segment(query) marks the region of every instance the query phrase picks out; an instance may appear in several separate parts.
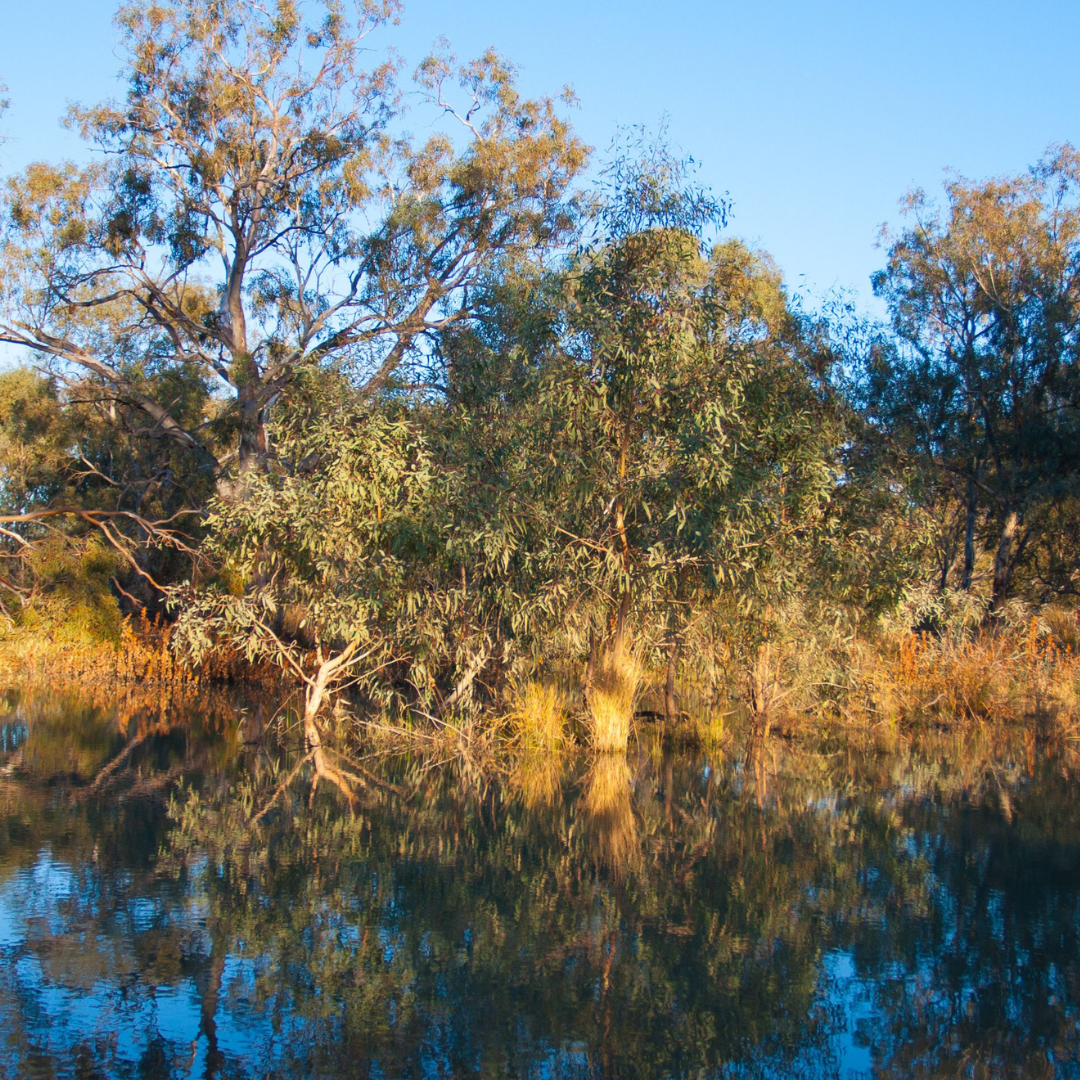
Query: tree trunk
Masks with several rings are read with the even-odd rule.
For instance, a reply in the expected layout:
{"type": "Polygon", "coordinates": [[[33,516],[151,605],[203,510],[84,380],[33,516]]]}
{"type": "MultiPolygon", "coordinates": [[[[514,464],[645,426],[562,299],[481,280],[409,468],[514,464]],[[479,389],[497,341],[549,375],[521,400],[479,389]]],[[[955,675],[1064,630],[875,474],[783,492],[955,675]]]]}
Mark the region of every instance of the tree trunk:
{"type": "Polygon", "coordinates": [[[675,691],[675,684],[680,646],[680,641],[677,631],[673,629],[670,637],[667,664],[664,701],[665,719],[670,722],[677,718],[677,707],[675,691]]]}
{"type": "Polygon", "coordinates": [[[964,557],[964,566],[961,583],[961,589],[968,592],[971,586],[975,559],[975,530],[978,505],[978,490],[973,481],[969,481],[967,489],[967,510],[965,532],[964,557]]]}
{"type": "Polygon", "coordinates": [[[990,608],[990,613],[995,614],[999,612],[1008,591],[1014,566],[1017,543],[1017,533],[1019,525],[1019,514],[1015,511],[1008,511],[1002,529],[998,549],[994,560],[992,594],[990,608]]]}
{"type": "Polygon", "coordinates": [[[347,666],[357,648],[356,643],[351,643],[341,654],[321,664],[313,680],[309,681],[306,688],[303,727],[305,741],[315,767],[311,796],[313,801],[318,781],[322,779],[334,784],[345,795],[351,810],[356,811],[356,797],[348,776],[332,763],[322,742],[317,717],[327,693],[340,671],[347,666]]]}
{"type": "Polygon", "coordinates": [[[268,451],[265,422],[265,393],[257,375],[253,375],[253,382],[240,388],[238,402],[240,426],[240,438],[238,452],[238,465],[241,475],[251,469],[265,469],[268,451]]]}
{"type": "Polygon", "coordinates": [[[764,722],[767,726],[767,716],[771,704],[772,690],[771,643],[766,641],[759,648],[750,670],[750,707],[756,724],[764,722]]]}
{"type": "Polygon", "coordinates": [[[257,371],[250,375],[252,381],[241,386],[238,392],[237,403],[239,426],[239,442],[237,450],[237,466],[234,476],[219,471],[216,487],[218,496],[229,501],[240,501],[245,498],[248,487],[248,478],[257,472],[265,472],[268,464],[268,441],[266,431],[266,415],[269,398],[267,389],[261,382],[257,371]]]}
{"type": "Polygon", "coordinates": [[[621,595],[612,640],[612,652],[616,655],[622,655],[625,646],[627,621],[630,609],[631,595],[631,590],[628,584],[621,595]]]}
{"type": "Polygon", "coordinates": [[[305,741],[308,749],[318,751],[322,746],[320,733],[316,720],[317,715],[320,710],[325,693],[329,674],[326,664],[322,664],[313,682],[308,685],[305,694],[305,710],[303,722],[305,741]]]}

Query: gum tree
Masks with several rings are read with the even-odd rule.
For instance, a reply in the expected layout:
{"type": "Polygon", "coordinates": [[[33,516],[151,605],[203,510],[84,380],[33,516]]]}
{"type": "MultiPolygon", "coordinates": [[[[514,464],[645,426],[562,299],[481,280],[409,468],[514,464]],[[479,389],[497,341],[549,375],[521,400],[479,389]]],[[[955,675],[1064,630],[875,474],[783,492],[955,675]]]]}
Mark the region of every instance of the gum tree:
{"type": "Polygon", "coordinates": [[[413,84],[433,118],[446,115],[451,124],[420,143],[403,133],[397,60],[392,55],[365,67],[370,38],[397,18],[394,0],[361,0],[354,8],[329,0],[267,4],[135,1],[118,12],[128,89],[125,100],[72,110],[68,121],[105,157],[89,167],[36,164],[8,182],[4,198],[1,340],[25,346],[60,372],[77,372],[95,384],[99,395],[140,411],[148,438],[183,447],[230,493],[227,471],[235,459],[240,474],[267,466],[267,413],[300,367],[330,363],[348,366],[369,397],[394,382],[432,333],[470,316],[469,286],[491,263],[517,250],[533,250],[557,240],[570,221],[564,195],[586,156],[551,99],[525,100],[516,92],[513,69],[493,52],[460,67],[446,51],[421,63],[413,84]],[[229,402],[225,438],[178,417],[170,401],[140,385],[146,367],[184,369],[214,383],[229,402]],[[124,344],[141,342],[136,356],[124,344]]]}
{"type": "MultiPolygon", "coordinates": [[[[1080,403],[1080,157],[1072,147],[1055,148],[1027,174],[976,184],[957,177],[947,182],[945,207],[936,207],[918,190],[904,200],[907,227],[891,237],[887,267],[875,277],[875,290],[888,302],[899,348],[879,355],[872,371],[874,417],[906,451],[952,488],[965,513],[962,588],[971,587],[979,534],[994,553],[989,608],[997,612],[1012,587],[1015,573],[1023,563],[1055,563],[1052,525],[1075,497],[1078,475],[1077,408],[1080,403]]],[[[1074,561],[1041,584],[1053,589],[1075,590],[1074,561]]]]}
{"type": "Polygon", "coordinates": [[[829,358],[788,302],[772,263],[733,241],[709,247],[707,233],[726,219],[726,204],[694,188],[682,163],[656,148],[639,160],[617,163],[608,174],[610,188],[595,242],[580,254],[568,276],[571,298],[563,359],[546,380],[556,458],[548,474],[566,490],[568,546],[585,555],[591,586],[601,601],[600,639],[613,656],[627,647],[631,621],[641,628],[645,641],[662,641],[667,660],[665,710],[675,712],[674,683],[683,634],[720,602],[744,609],[758,601],[767,583],[780,588],[795,575],[790,549],[806,542],[830,492],[835,433],[823,373],[829,358]]]}

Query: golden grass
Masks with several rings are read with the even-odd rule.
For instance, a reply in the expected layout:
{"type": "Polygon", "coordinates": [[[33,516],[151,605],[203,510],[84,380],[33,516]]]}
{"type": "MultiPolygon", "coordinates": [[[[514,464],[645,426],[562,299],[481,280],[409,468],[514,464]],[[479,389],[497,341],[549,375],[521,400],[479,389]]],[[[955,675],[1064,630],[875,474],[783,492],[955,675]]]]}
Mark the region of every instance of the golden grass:
{"type": "Polygon", "coordinates": [[[636,704],[643,685],[644,671],[640,658],[628,651],[607,653],[601,659],[594,677],[586,695],[590,743],[595,750],[603,752],[622,752],[626,749],[636,704]]]}
{"type": "Polygon", "coordinates": [[[852,658],[852,689],[840,706],[846,720],[866,719],[898,725],[948,721],[1016,721],[1051,718],[1073,726],[1080,720],[1080,659],[1070,644],[1062,644],[1034,617],[1023,632],[983,632],[970,637],[933,637],[927,634],[905,634],[896,639],[861,646],[852,658]]]}
{"type": "Polygon", "coordinates": [[[556,749],[567,741],[567,719],[570,707],[569,695],[564,689],[554,684],[529,680],[513,688],[508,719],[513,740],[526,749],[548,751],[556,749]]]}
{"type": "Polygon", "coordinates": [[[217,650],[195,668],[171,648],[171,625],[144,617],[123,619],[118,641],[95,639],[89,635],[66,632],[63,626],[20,629],[0,638],[0,683],[43,682],[85,687],[102,686],[191,686],[242,679],[264,683],[277,682],[279,674],[270,668],[253,667],[232,650],[217,650]]]}

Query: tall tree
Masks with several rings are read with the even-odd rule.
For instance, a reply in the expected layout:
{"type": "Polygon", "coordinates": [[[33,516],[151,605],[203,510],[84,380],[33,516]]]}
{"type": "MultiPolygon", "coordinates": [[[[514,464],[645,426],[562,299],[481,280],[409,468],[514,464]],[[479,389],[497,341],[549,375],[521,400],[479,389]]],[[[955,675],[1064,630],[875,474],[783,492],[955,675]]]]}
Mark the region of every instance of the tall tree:
{"type": "Polygon", "coordinates": [[[499,258],[557,242],[571,221],[566,189],[586,158],[584,149],[549,98],[523,100],[516,90],[513,69],[493,52],[459,68],[445,50],[420,64],[414,79],[427,107],[458,122],[418,144],[403,133],[395,57],[364,68],[368,37],[396,18],[395,0],[359,0],[353,12],[331,0],[269,3],[134,0],[118,12],[128,83],[126,101],[72,110],[69,120],[106,157],[90,167],[35,165],[9,181],[4,200],[1,340],[25,346],[61,369],[79,369],[97,380],[101,393],[142,411],[149,435],[186,448],[219,480],[235,454],[241,473],[267,463],[267,412],[300,367],[331,362],[350,365],[368,395],[388,386],[431,333],[470,316],[470,285],[499,258]],[[209,443],[199,425],[181,423],[170,403],[139,386],[138,366],[146,363],[192,369],[217,383],[232,401],[233,448],[224,452],[209,443]],[[131,341],[143,342],[142,355],[130,356],[131,341]]]}
{"type": "Polygon", "coordinates": [[[977,533],[984,532],[994,552],[990,610],[998,610],[1010,590],[1016,570],[1035,549],[1054,542],[1045,522],[1080,483],[1080,456],[1077,451],[1080,380],[1080,155],[1070,146],[1057,147],[1025,175],[976,184],[957,177],[946,183],[946,207],[940,210],[920,191],[910,192],[903,205],[910,226],[891,237],[887,267],[874,277],[875,291],[887,301],[900,347],[894,353],[878,353],[872,377],[876,415],[916,457],[933,467],[953,488],[965,511],[963,587],[971,585],[977,533]]]}
{"type": "Polygon", "coordinates": [[[549,379],[558,435],[552,443],[563,456],[556,471],[572,486],[576,519],[566,527],[593,556],[592,586],[611,599],[606,628],[614,653],[622,648],[632,616],[668,653],[667,712],[673,712],[673,686],[684,628],[722,596],[746,605],[763,575],[785,577],[783,548],[809,528],[833,486],[830,464],[834,441],[822,371],[827,359],[788,302],[772,262],[736,242],[708,245],[708,231],[725,220],[726,205],[695,189],[682,163],[658,150],[641,159],[616,165],[597,241],[581,254],[570,275],[573,300],[566,342],[567,362],[549,379]]]}

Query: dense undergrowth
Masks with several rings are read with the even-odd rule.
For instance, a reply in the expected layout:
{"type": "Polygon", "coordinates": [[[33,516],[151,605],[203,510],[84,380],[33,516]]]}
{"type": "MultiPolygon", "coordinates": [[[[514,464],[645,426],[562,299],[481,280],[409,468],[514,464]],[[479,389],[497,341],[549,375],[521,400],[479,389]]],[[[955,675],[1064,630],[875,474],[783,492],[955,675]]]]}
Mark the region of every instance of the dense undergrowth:
{"type": "Polygon", "coordinates": [[[133,688],[194,690],[199,687],[241,682],[276,687],[280,673],[269,667],[252,664],[231,648],[217,649],[195,664],[172,646],[173,624],[158,617],[151,619],[144,613],[138,617],[124,616],[117,610],[108,627],[116,632],[103,634],[95,626],[87,627],[78,610],[72,618],[70,610],[62,609],[0,629],[0,682],[6,685],[47,685],[116,694],[133,688]]]}
{"type": "MultiPolygon", "coordinates": [[[[1017,604],[994,628],[966,625],[962,615],[947,626],[912,631],[898,617],[847,635],[834,628],[809,629],[800,619],[778,620],[775,635],[744,670],[731,662],[732,651],[688,656],[677,689],[678,712],[665,715],[664,670],[635,655],[607,658],[588,686],[574,667],[518,678],[483,703],[469,702],[435,720],[425,712],[375,709],[344,691],[322,721],[329,739],[342,745],[374,744],[457,745],[543,758],[579,744],[600,751],[621,750],[630,738],[656,735],[689,745],[723,746],[745,730],[791,738],[871,738],[885,745],[912,733],[995,724],[1051,727],[1065,738],[1080,740],[1080,625],[1070,610],[1052,607],[1034,614],[1017,604]]],[[[143,617],[119,619],[115,637],[95,637],[58,620],[0,633],[0,681],[9,686],[67,688],[144,708],[154,698],[177,695],[187,699],[222,685],[240,685],[271,694],[282,706],[283,724],[302,710],[301,681],[228,648],[206,653],[197,664],[174,649],[171,624],[143,617]]]]}

